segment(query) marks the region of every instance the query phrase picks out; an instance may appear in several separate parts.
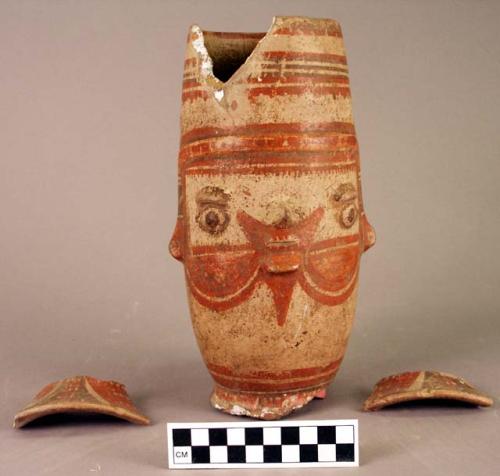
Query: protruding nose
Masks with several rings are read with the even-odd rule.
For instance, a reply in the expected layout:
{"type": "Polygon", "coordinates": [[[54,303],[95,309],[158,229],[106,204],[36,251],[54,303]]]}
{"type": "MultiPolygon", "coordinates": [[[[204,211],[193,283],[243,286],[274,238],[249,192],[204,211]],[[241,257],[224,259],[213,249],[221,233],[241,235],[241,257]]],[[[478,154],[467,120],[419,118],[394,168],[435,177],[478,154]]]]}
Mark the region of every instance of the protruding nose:
{"type": "Polygon", "coordinates": [[[279,203],[273,211],[274,219],[272,223],[276,228],[283,229],[289,228],[300,222],[304,215],[297,210],[293,211],[288,205],[283,203],[279,203]]]}

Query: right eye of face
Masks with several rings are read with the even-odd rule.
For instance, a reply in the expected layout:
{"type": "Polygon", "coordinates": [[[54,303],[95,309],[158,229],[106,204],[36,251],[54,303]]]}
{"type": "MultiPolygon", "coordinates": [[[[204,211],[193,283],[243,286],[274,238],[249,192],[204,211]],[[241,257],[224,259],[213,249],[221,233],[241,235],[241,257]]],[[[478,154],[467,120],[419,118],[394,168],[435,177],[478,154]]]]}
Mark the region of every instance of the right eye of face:
{"type": "Polygon", "coordinates": [[[227,227],[229,223],[229,216],[227,212],[224,208],[217,207],[212,205],[204,207],[199,211],[196,217],[196,221],[202,230],[213,235],[217,235],[223,232],[227,227]]]}

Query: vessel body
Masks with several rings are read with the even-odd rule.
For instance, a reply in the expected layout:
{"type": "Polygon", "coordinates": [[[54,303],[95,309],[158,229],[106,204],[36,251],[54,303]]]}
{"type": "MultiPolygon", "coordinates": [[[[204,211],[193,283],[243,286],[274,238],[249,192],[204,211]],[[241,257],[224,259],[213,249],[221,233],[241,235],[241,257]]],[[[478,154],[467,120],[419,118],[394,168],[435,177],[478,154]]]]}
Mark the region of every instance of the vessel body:
{"type": "Polygon", "coordinates": [[[192,324],[203,359],[216,384],[210,400],[215,407],[230,413],[266,419],[280,418],[316,397],[324,397],[327,385],[332,381],[344,356],[355,313],[360,257],[375,241],[374,233],[366,218],[361,195],[359,155],[353,120],[347,65],[340,25],[334,20],[297,17],[276,17],[267,33],[259,34],[205,32],[193,25],[188,36],[183,84],[179,165],[179,215],[170,246],[171,254],[184,263],[192,324]]]}

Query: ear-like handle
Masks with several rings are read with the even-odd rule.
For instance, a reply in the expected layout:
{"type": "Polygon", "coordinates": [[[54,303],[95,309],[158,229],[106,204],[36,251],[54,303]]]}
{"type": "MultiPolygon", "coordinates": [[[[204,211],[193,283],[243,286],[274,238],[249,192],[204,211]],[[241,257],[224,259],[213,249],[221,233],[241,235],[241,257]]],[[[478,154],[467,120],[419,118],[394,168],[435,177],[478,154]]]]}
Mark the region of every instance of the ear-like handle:
{"type": "Polygon", "coordinates": [[[376,241],[376,234],[374,228],[370,224],[367,219],[365,214],[363,212],[361,226],[364,245],[364,251],[366,251],[374,245],[376,241]]]}
{"type": "Polygon", "coordinates": [[[169,244],[169,251],[172,257],[180,261],[183,261],[183,245],[184,241],[183,239],[184,235],[183,228],[184,230],[183,222],[183,218],[179,217],[178,216],[176,224],[175,229],[169,244]]]}

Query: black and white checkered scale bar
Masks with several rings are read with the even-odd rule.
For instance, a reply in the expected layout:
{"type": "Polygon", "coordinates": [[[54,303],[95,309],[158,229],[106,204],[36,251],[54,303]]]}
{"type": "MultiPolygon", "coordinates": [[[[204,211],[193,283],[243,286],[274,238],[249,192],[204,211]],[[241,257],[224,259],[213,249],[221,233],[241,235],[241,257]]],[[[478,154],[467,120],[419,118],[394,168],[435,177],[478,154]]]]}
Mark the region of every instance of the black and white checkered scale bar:
{"type": "Polygon", "coordinates": [[[332,421],[265,423],[227,424],[222,427],[220,423],[190,424],[169,424],[170,467],[220,467],[299,466],[357,466],[357,420],[344,421],[332,421]]]}

